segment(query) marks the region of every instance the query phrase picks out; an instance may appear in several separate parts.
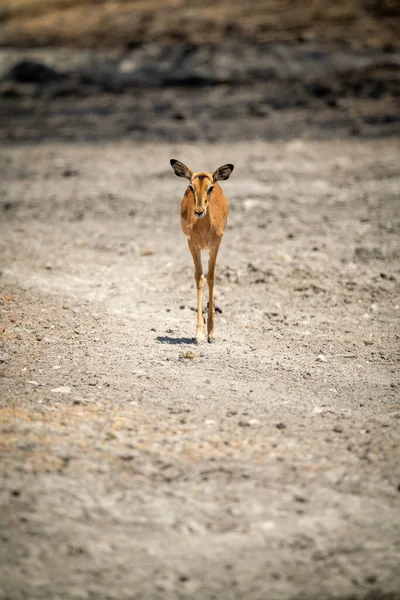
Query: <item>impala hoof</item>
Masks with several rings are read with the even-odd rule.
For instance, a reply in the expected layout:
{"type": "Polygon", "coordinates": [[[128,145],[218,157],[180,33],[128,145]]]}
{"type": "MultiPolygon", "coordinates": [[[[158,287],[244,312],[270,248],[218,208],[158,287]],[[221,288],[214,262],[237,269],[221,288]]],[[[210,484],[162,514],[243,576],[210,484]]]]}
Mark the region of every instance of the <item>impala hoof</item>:
{"type": "Polygon", "coordinates": [[[213,336],[208,336],[208,343],[213,344],[216,342],[215,337],[213,336]]]}
{"type": "Polygon", "coordinates": [[[205,342],[205,336],[203,335],[199,335],[201,336],[196,336],[195,341],[195,342],[197,345],[202,343],[205,342]]]}

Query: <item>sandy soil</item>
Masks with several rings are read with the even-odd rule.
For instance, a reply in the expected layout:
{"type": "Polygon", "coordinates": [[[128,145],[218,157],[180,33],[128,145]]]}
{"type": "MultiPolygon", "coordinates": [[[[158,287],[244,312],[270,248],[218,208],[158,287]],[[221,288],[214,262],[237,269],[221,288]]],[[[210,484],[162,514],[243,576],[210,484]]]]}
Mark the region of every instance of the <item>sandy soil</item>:
{"type": "Polygon", "coordinates": [[[1,160],[1,301],[0,355],[1,445],[0,599],[175,599],[179,598],[273,600],[339,598],[392,600],[400,598],[399,440],[399,257],[400,207],[399,142],[350,140],[193,144],[88,143],[76,144],[3,144],[1,160]],[[223,187],[231,203],[231,213],[217,268],[217,345],[193,345],[195,293],[191,261],[179,223],[179,206],[185,181],[175,178],[167,162],[173,156],[195,168],[211,170],[224,162],[234,162],[236,171],[223,187]]]}

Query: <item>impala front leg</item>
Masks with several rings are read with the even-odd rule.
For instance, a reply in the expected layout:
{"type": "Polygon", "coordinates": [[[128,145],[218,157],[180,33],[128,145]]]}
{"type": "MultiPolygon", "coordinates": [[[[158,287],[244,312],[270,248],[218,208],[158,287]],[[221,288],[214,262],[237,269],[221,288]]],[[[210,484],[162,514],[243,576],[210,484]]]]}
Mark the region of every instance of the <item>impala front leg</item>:
{"type": "Polygon", "coordinates": [[[205,340],[205,321],[202,313],[203,309],[203,296],[204,278],[202,269],[201,254],[200,249],[194,247],[189,239],[189,248],[193,258],[195,269],[195,276],[197,291],[197,311],[196,334],[196,344],[205,340]]]}
{"type": "Polygon", "coordinates": [[[214,287],[215,271],[216,261],[218,253],[220,242],[218,244],[210,249],[210,255],[208,269],[208,273],[207,278],[209,291],[208,314],[207,326],[208,332],[208,343],[215,343],[214,324],[214,317],[215,313],[214,302],[214,287]]]}

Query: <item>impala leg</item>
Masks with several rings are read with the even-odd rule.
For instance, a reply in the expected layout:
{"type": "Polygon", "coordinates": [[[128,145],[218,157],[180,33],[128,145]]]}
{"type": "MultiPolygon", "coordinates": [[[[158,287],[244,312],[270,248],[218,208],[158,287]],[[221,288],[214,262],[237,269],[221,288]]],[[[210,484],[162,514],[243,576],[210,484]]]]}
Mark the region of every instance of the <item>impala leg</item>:
{"type": "Polygon", "coordinates": [[[207,326],[208,332],[208,343],[215,343],[214,326],[214,317],[215,313],[214,302],[214,285],[215,273],[216,261],[218,253],[220,243],[210,249],[210,254],[208,268],[208,273],[207,278],[209,291],[208,314],[207,326]]]}
{"type": "Polygon", "coordinates": [[[189,240],[189,248],[193,258],[195,270],[195,276],[197,291],[197,311],[196,334],[196,343],[199,343],[205,339],[205,321],[202,313],[203,309],[203,296],[204,278],[203,274],[200,249],[194,247],[189,240]]]}

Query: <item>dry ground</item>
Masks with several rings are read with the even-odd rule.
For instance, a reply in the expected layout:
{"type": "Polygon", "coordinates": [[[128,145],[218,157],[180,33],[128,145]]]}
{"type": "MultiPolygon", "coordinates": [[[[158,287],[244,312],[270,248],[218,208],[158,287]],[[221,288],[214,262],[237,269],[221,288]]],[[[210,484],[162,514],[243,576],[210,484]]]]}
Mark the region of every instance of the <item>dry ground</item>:
{"type": "Polygon", "coordinates": [[[0,453],[0,600],[175,600],[181,598],[232,600],[395,600],[400,598],[399,431],[400,192],[399,157],[399,5],[395,0],[286,1],[222,2],[182,1],[0,0],[0,136],[3,141],[0,159],[0,453]],[[231,202],[231,213],[217,268],[217,345],[194,346],[195,294],[191,259],[179,227],[179,205],[185,183],[174,176],[167,161],[174,156],[193,167],[210,170],[225,162],[236,163],[232,178],[223,186],[231,202]]]}
{"type": "Polygon", "coordinates": [[[400,205],[399,145],[397,141],[351,141],[179,145],[134,143],[3,145],[1,160],[1,438],[1,548],[0,599],[173,599],[177,598],[271,600],[343,598],[393,600],[400,597],[399,458],[399,255],[400,205]],[[231,204],[231,216],[217,267],[217,345],[193,345],[195,293],[191,261],[179,224],[179,204],[185,183],[174,176],[167,161],[172,156],[196,168],[212,169],[224,162],[235,162],[235,171],[224,187],[231,204]]]}
{"type": "Polygon", "coordinates": [[[314,41],[318,43],[341,44],[366,48],[400,49],[399,8],[398,0],[316,0],[304,2],[293,0],[253,0],[249,3],[244,2],[197,0],[70,0],[0,0],[0,46],[36,47],[41,46],[64,46],[90,48],[136,47],[150,42],[163,45],[179,42],[190,42],[195,44],[216,43],[229,39],[262,42],[314,41]]]}

